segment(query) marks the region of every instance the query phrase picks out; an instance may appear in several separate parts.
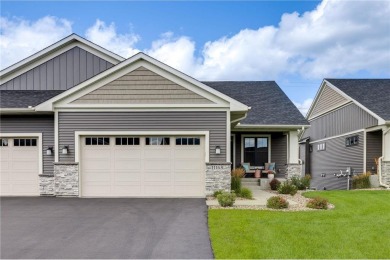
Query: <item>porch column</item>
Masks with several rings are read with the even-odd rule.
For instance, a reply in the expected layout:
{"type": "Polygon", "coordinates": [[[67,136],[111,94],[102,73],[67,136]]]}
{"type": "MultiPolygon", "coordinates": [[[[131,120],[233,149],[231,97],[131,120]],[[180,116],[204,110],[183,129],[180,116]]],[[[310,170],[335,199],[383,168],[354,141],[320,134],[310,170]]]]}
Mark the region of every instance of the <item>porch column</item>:
{"type": "Polygon", "coordinates": [[[382,176],[381,180],[383,184],[390,185],[390,126],[387,126],[387,127],[383,129],[383,154],[382,165],[380,165],[381,169],[382,176]]]}
{"type": "Polygon", "coordinates": [[[293,176],[297,176],[295,175],[301,176],[302,172],[302,166],[299,162],[299,148],[298,135],[298,131],[296,130],[292,130],[294,131],[289,131],[288,140],[288,164],[286,170],[287,178],[291,178],[293,176]]]}

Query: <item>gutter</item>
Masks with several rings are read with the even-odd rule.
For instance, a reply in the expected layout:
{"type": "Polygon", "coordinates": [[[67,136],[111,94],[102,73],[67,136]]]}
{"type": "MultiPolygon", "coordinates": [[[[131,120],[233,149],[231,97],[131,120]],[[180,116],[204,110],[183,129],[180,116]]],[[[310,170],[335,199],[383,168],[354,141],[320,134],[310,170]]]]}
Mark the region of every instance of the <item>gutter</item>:
{"type": "Polygon", "coordinates": [[[255,128],[278,129],[299,129],[303,128],[306,129],[310,127],[310,125],[251,125],[239,124],[235,127],[240,128],[255,128]]]}
{"type": "Polygon", "coordinates": [[[34,108],[30,107],[26,108],[0,108],[0,114],[10,114],[27,113],[34,113],[36,112],[34,108]]]}

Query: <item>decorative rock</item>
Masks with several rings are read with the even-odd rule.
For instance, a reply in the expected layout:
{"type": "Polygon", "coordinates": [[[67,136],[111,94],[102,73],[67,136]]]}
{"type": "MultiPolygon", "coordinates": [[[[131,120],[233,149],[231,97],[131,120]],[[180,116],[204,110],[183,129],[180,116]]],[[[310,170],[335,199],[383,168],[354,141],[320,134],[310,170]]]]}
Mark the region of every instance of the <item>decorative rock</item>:
{"type": "Polygon", "coordinates": [[[206,195],[210,195],[214,193],[215,191],[222,190],[230,192],[231,188],[231,163],[206,163],[206,195]]]}
{"type": "Polygon", "coordinates": [[[381,179],[382,183],[389,185],[390,185],[390,161],[382,161],[382,166],[381,173],[382,177],[381,179]]]}
{"type": "Polygon", "coordinates": [[[302,165],[300,164],[288,164],[286,170],[286,174],[288,179],[292,178],[294,176],[299,176],[300,178],[302,171],[302,165]]]}
{"type": "Polygon", "coordinates": [[[54,163],[54,170],[55,196],[79,196],[79,167],[78,163],[54,163]]]}
{"type": "Polygon", "coordinates": [[[55,194],[54,175],[39,175],[39,183],[40,195],[43,196],[54,196],[55,194]]]}

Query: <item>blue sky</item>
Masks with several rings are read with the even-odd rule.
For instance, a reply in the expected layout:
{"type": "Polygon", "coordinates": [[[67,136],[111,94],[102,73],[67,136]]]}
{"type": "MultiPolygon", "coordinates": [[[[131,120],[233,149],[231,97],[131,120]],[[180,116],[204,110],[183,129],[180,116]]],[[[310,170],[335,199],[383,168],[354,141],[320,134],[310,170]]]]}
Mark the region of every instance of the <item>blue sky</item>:
{"type": "Polygon", "coordinates": [[[177,1],[173,2],[90,2],[35,2],[1,1],[0,45],[2,49],[0,55],[2,69],[73,32],[89,39],[123,56],[130,56],[138,51],[142,51],[201,80],[275,80],[302,111],[306,111],[321,82],[324,77],[390,77],[390,2],[386,1],[312,1],[186,2],[177,1]]]}

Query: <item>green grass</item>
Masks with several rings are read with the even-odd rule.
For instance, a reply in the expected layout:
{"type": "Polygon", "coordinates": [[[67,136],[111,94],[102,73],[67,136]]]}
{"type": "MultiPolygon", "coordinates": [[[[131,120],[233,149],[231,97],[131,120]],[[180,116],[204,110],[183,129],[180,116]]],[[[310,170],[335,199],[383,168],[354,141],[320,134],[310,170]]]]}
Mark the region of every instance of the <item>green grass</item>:
{"type": "Polygon", "coordinates": [[[383,258],[390,258],[390,191],[320,191],[306,193],[305,196],[310,197],[320,196],[328,199],[336,208],[332,210],[297,212],[263,211],[249,210],[219,210],[215,209],[209,210],[209,221],[210,235],[214,252],[216,258],[233,258],[237,259],[248,258],[383,258]]]}

